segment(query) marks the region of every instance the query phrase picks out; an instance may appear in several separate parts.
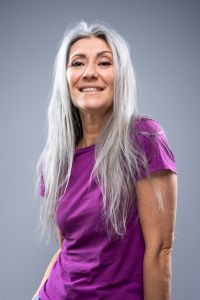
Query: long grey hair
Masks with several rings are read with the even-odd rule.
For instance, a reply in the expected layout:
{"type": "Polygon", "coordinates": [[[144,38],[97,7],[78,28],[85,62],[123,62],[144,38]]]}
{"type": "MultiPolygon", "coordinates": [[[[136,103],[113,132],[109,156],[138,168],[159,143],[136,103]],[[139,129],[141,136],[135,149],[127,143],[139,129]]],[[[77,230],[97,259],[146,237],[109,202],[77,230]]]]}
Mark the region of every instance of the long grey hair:
{"type": "Polygon", "coordinates": [[[66,74],[66,66],[71,45],[80,38],[88,38],[92,36],[104,39],[112,50],[115,73],[113,97],[113,110],[108,121],[102,131],[95,147],[95,164],[91,175],[96,181],[102,191],[103,207],[103,213],[109,234],[123,237],[126,230],[129,214],[134,204],[133,202],[135,190],[136,174],[140,174],[140,165],[147,169],[147,162],[145,156],[141,154],[135,146],[130,137],[132,130],[132,125],[138,115],[136,88],[136,80],[134,71],[131,60],[129,46],[127,42],[114,30],[108,25],[104,23],[93,23],[89,25],[83,20],[71,28],[67,29],[62,40],[55,60],[53,76],[53,83],[48,111],[48,133],[46,145],[37,162],[36,175],[37,180],[36,185],[36,193],[38,190],[38,186],[41,179],[41,173],[45,184],[45,199],[42,203],[40,217],[40,237],[50,228],[50,232],[56,228],[55,213],[59,200],[66,191],[71,172],[74,152],[77,144],[83,136],[81,121],[79,111],[72,103],[68,88],[66,74]]]}

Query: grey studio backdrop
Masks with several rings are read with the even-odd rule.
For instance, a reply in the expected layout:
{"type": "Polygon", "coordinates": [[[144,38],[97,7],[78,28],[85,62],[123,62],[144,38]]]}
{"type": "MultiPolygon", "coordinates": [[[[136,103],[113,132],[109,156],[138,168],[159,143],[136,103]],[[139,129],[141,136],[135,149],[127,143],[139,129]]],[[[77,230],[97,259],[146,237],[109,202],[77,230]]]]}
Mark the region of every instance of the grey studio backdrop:
{"type": "Polygon", "coordinates": [[[129,41],[138,84],[138,100],[140,112],[156,118],[163,127],[176,157],[179,179],[177,217],[173,258],[173,275],[172,290],[173,300],[198,300],[200,293],[199,285],[200,262],[199,258],[200,238],[198,222],[200,209],[199,192],[199,132],[199,106],[200,50],[199,25],[200,6],[198,1],[141,1],[88,1],[50,1],[46,0],[36,1],[0,1],[0,71],[0,96],[1,164],[1,186],[0,217],[1,242],[0,253],[0,300],[29,300],[38,286],[46,268],[57,247],[57,243],[36,245],[36,224],[40,199],[34,199],[34,188],[35,164],[45,142],[45,120],[52,75],[53,64],[59,43],[67,26],[83,19],[87,21],[103,21],[109,23],[129,41]]]}

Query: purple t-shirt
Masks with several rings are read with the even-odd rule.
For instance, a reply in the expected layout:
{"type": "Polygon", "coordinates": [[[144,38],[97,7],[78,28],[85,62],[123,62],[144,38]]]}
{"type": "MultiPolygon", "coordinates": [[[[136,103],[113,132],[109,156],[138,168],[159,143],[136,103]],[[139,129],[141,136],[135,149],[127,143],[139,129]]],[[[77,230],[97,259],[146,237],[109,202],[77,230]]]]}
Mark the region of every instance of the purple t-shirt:
{"type": "MultiPolygon", "coordinates": [[[[60,202],[56,215],[57,224],[64,238],[61,251],[57,259],[47,280],[41,289],[39,295],[42,300],[77,300],[81,299],[90,300],[143,300],[143,262],[145,246],[143,236],[139,219],[137,217],[137,210],[133,210],[132,216],[129,220],[126,234],[124,238],[112,241],[107,237],[106,228],[102,222],[101,214],[102,208],[102,197],[101,192],[95,182],[89,187],[89,180],[90,174],[94,165],[94,155],[95,145],[75,150],[71,176],[67,190],[60,202]]],[[[166,136],[158,122],[152,118],[142,117],[135,123],[135,132],[142,131],[144,134],[137,134],[137,141],[147,156],[148,160],[150,173],[167,168],[177,174],[175,158],[169,146],[166,136]],[[153,135],[145,135],[146,132],[151,133],[156,132],[160,132],[157,136],[153,135]]],[[[39,189],[40,195],[44,197],[44,185],[42,180],[39,189]]],[[[144,177],[144,173],[138,180],[144,177]]]]}

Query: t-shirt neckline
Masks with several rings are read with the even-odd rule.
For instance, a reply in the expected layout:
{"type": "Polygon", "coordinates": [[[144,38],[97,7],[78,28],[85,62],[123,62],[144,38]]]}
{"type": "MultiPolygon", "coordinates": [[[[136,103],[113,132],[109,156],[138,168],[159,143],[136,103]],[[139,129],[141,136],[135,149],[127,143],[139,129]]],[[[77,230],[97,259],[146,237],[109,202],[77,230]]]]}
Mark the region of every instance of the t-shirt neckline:
{"type": "Polygon", "coordinates": [[[75,149],[75,153],[85,152],[91,150],[95,147],[95,144],[85,147],[75,149]]]}

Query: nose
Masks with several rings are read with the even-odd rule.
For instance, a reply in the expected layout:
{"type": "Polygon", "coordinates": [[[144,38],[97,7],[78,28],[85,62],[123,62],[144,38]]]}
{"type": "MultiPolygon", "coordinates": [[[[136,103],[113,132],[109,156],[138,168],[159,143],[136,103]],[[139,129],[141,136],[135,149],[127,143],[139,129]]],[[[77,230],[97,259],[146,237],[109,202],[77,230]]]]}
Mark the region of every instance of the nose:
{"type": "Polygon", "coordinates": [[[98,76],[98,74],[96,70],[94,65],[92,64],[88,64],[85,70],[84,71],[83,75],[83,79],[90,79],[97,78],[98,76]]]}

